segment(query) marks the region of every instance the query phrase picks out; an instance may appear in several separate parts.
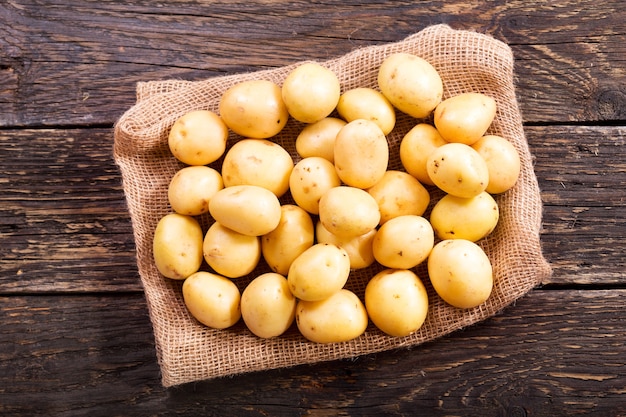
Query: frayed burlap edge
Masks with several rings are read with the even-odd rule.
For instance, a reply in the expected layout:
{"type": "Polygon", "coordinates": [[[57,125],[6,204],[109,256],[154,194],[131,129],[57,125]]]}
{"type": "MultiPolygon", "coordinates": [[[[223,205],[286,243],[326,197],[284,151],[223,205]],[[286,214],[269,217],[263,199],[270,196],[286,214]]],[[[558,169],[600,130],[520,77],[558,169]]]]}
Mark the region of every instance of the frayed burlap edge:
{"type": "MultiPolygon", "coordinates": [[[[267,79],[279,84],[298,63],[276,69],[213,78],[196,82],[177,80],[142,82],[137,85],[137,103],[120,118],[115,127],[114,158],[121,172],[136,244],[137,263],[153,326],[156,348],[164,386],[243,373],[352,357],[387,350],[415,346],[493,316],[551,275],[551,268],[542,255],[539,236],[542,213],[540,194],[515,94],[512,52],[507,45],[486,35],[468,31],[454,30],[445,25],[434,25],[399,42],[363,48],[322,63],[339,75],[343,91],[356,87],[376,87],[377,67],[387,55],[397,52],[408,52],[423,57],[436,67],[444,81],[444,98],[467,91],[482,92],[495,98],[498,106],[496,119],[488,132],[506,137],[514,144],[521,156],[522,169],[518,184],[505,194],[496,196],[502,214],[495,232],[480,243],[490,257],[494,268],[495,284],[491,297],[482,306],[465,310],[450,307],[437,297],[429,284],[424,264],[415,269],[429,290],[430,306],[426,322],[418,332],[403,338],[388,337],[370,325],[364,335],[350,342],[331,344],[317,344],[306,341],[293,327],[283,336],[271,339],[260,339],[250,333],[241,322],[229,330],[212,330],[201,325],[188,314],[181,296],[181,283],[163,278],[155,268],[152,258],[152,240],[154,227],[160,218],[171,211],[167,199],[167,186],[172,175],[183,166],[170,155],[166,136],[174,121],[186,112],[196,109],[218,110],[219,98],[226,89],[238,82],[250,79],[267,79]]],[[[403,135],[419,121],[399,113],[396,128],[389,136],[392,169],[399,169],[398,146],[403,135]]],[[[291,120],[283,131],[273,139],[287,149],[298,160],[293,140],[303,125],[291,120]]],[[[361,296],[368,279],[381,268],[374,267],[353,273],[347,286],[361,296]]],[[[206,216],[199,218],[205,230],[212,220],[206,216]]],[[[433,190],[431,206],[441,195],[433,190]]],[[[229,146],[239,138],[231,134],[229,146]]],[[[236,281],[243,287],[247,281],[243,278],[236,281]]],[[[262,265],[255,273],[265,272],[262,265]]]]}

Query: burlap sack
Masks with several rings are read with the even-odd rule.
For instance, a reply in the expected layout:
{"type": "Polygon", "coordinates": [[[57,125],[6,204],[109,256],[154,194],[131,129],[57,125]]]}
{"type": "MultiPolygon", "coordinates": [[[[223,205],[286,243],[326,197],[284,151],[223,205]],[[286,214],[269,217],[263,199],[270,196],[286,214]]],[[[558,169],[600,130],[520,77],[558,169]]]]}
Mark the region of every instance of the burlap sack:
{"type": "MultiPolygon", "coordinates": [[[[495,277],[495,287],[489,300],[477,308],[465,310],[450,307],[437,297],[430,286],[424,264],[415,269],[428,288],[431,303],[426,322],[419,332],[403,338],[388,337],[370,324],[365,334],[353,341],[336,344],[317,344],[306,341],[294,326],[283,336],[267,340],[252,335],[241,322],[227,330],[213,330],[199,324],[188,314],[181,296],[181,282],[163,278],[154,267],[151,248],[154,228],[161,217],[171,211],[167,198],[167,188],[172,175],[183,166],[170,155],[167,143],[168,130],[176,119],[192,109],[207,109],[217,112],[220,95],[236,82],[252,79],[268,79],[279,84],[297,64],[259,72],[219,77],[195,82],[175,80],[139,83],[137,87],[137,103],[122,116],[115,127],[114,157],[120,168],[136,241],[137,261],[153,326],[163,385],[170,386],[193,381],[262,370],[357,356],[375,352],[415,346],[490,317],[523,295],[552,273],[550,267],[542,255],[539,238],[542,204],[515,94],[512,52],[507,45],[483,34],[454,30],[443,24],[427,28],[399,42],[356,50],[344,56],[322,63],[339,75],[343,90],[361,86],[377,88],[377,69],[382,60],[391,53],[403,51],[421,56],[435,66],[444,81],[445,97],[468,91],[483,92],[495,98],[498,106],[497,116],[489,132],[507,137],[521,154],[522,170],[518,183],[511,191],[497,197],[502,215],[495,232],[480,243],[492,261],[495,277]]],[[[418,121],[398,112],[397,126],[389,137],[391,160],[390,168],[401,169],[397,151],[401,138],[418,121]]],[[[283,146],[298,160],[293,142],[302,125],[292,120],[274,140],[283,146]]],[[[347,285],[361,297],[368,279],[382,268],[374,267],[353,273],[347,285]]],[[[200,219],[205,231],[212,220],[206,215],[200,219]]],[[[236,281],[243,288],[250,278],[243,278],[236,281]]],[[[255,273],[270,271],[262,264],[255,273]]],[[[433,190],[433,204],[441,195],[433,190]]],[[[239,139],[231,134],[229,145],[239,139]]]]}

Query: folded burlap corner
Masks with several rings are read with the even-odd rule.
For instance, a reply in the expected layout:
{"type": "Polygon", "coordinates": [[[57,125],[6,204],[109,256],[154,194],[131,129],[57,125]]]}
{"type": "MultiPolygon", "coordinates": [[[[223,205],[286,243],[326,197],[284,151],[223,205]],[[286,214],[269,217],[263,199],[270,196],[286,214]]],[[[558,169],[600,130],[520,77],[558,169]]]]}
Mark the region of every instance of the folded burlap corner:
{"type": "MultiPolygon", "coordinates": [[[[289,72],[299,64],[258,72],[225,76],[198,81],[173,80],[142,82],[137,85],[137,103],[120,118],[115,127],[114,158],[120,169],[135,239],[137,263],[154,331],[156,348],[164,386],[249,372],[352,357],[393,349],[416,346],[492,316],[525,294],[551,274],[551,268],[541,253],[540,236],[542,204],[515,92],[512,52],[506,44],[486,35],[468,31],[454,30],[445,25],[434,25],[399,42],[363,48],[322,63],[338,75],[344,91],[357,87],[376,87],[377,70],[384,57],[396,52],[408,52],[425,58],[437,69],[444,81],[444,98],[468,91],[482,92],[495,98],[498,106],[496,118],[488,133],[500,135],[510,140],[521,155],[522,170],[517,186],[502,195],[496,196],[501,214],[497,229],[480,243],[493,264],[495,283],[492,295],[482,306],[465,310],[451,307],[438,298],[430,285],[424,264],[415,269],[429,291],[430,306],[426,322],[418,332],[403,338],[388,337],[370,324],[365,334],[349,342],[333,344],[317,344],[306,341],[294,327],[282,336],[270,339],[260,339],[249,332],[241,322],[227,330],[214,330],[201,325],[189,315],[182,299],[180,282],[161,277],[154,264],[152,254],[153,231],[160,218],[171,211],[166,197],[170,177],[183,166],[170,154],[167,142],[169,129],[176,119],[191,110],[206,109],[218,112],[219,98],[226,89],[238,82],[250,79],[267,79],[280,84],[289,72]]],[[[418,121],[398,112],[396,128],[388,137],[391,151],[390,169],[402,169],[398,155],[399,141],[418,121]]],[[[297,162],[294,139],[303,125],[291,120],[282,132],[273,139],[290,152],[297,162]]],[[[362,298],[366,283],[381,266],[352,272],[347,286],[362,298]]],[[[235,280],[243,288],[254,274],[270,271],[262,264],[251,276],[235,280]]],[[[205,231],[212,221],[207,214],[199,219],[205,231]]],[[[433,189],[431,206],[442,195],[433,189]]],[[[231,133],[229,146],[239,138],[231,133]]]]}

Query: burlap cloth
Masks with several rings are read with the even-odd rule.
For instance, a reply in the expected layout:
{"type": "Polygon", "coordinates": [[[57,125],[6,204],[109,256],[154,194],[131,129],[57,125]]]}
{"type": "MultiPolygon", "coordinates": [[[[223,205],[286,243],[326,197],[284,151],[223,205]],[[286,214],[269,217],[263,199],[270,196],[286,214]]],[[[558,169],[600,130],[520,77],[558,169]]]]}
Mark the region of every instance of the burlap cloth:
{"type": "MultiPolygon", "coordinates": [[[[506,44],[480,33],[454,30],[445,25],[434,25],[399,42],[363,48],[322,63],[338,75],[344,91],[357,87],[377,87],[377,68],[388,54],[404,51],[423,57],[438,70],[444,82],[444,98],[467,91],[483,92],[495,98],[498,106],[496,119],[488,132],[509,138],[521,155],[522,169],[517,186],[497,198],[502,215],[494,233],[480,242],[494,265],[495,284],[491,297],[481,307],[465,310],[450,307],[436,296],[430,285],[424,264],[415,269],[429,290],[430,306],[427,319],[420,331],[402,339],[386,336],[371,324],[364,335],[352,341],[338,344],[317,344],[306,341],[293,325],[281,338],[261,339],[251,334],[241,322],[227,330],[212,330],[196,322],[185,308],[181,294],[181,282],[162,278],[154,264],[152,254],[153,231],[159,219],[171,211],[167,197],[168,184],[174,173],[183,166],[170,155],[167,143],[168,130],[176,119],[192,109],[206,109],[218,112],[219,98],[226,89],[238,82],[250,79],[267,79],[279,84],[298,63],[284,67],[252,73],[218,77],[195,82],[178,80],[144,82],[137,84],[137,103],[122,116],[115,127],[114,158],[120,169],[136,243],[137,262],[154,331],[156,348],[164,386],[242,373],[352,357],[392,349],[412,347],[488,318],[512,303],[550,275],[552,270],[541,253],[539,234],[542,212],[540,194],[515,94],[512,52],[506,44]]],[[[398,112],[396,129],[388,136],[391,152],[390,169],[402,169],[398,155],[400,139],[418,121],[398,112]]],[[[294,142],[297,134],[303,126],[292,119],[280,134],[273,139],[284,147],[298,160],[294,142]]],[[[375,266],[353,273],[346,286],[362,297],[367,280],[382,268],[375,266]]],[[[200,219],[205,231],[211,219],[206,215],[200,219]]],[[[235,280],[243,288],[250,281],[249,277],[235,280]]],[[[433,203],[442,195],[431,189],[433,203]]],[[[263,263],[254,273],[270,271],[263,263]]],[[[231,134],[229,146],[239,138],[231,134]]]]}

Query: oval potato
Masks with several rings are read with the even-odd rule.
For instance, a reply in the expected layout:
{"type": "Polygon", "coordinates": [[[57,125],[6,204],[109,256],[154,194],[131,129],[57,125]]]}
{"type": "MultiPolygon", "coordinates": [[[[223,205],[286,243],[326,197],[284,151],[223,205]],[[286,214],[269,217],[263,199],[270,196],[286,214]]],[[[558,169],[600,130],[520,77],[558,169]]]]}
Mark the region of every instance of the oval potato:
{"type": "Polygon", "coordinates": [[[377,201],[381,217],[380,222],[381,225],[393,218],[404,215],[415,215],[420,216],[427,210],[430,200],[430,195],[428,191],[416,178],[405,172],[396,170],[387,170],[380,181],[366,191],[377,201]]]}
{"type": "Polygon", "coordinates": [[[496,103],[493,98],[482,93],[468,92],[451,97],[441,102],[434,111],[434,122],[435,126],[441,135],[446,141],[471,145],[480,139],[485,133],[495,118],[496,110],[496,103]]]}
{"type": "Polygon", "coordinates": [[[394,128],[396,120],[395,109],[386,97],[378,91],[371,88],[361,87],[348,90],[342,94],[337,105],[337,111],[342,118],[348,122],[360,119],[369,120],[377,124],[385,135],[388,135],[394,128]]]}
{"type": "Polygon", "coordinates": [[[413,176],[423,184],[430,185],[434,185],[427,172],[427,160],[430,153],[437,148],[447,143],[441,136],[434,126],[426,123],[419,123],[406,133],[400,144],[399,154],[401,162],[406,172],[413,176]]]}
{"type": "Polygon", "coordinates": [[[289,73],[283,83],[281,92],[283,100],[290,115],[295,119],[304,123],[314,123],[328,116],[335,108],[339,100],[341,87],[337,75],[329,69],[315,62],[307,62],[298,66],[289,73]]]}
{"type": "Polygon", "coordinates": [[[373,240],[372,245],[373,254],[376,260],[382,265],[388,268],[401,269],[409,269],[414,267],[426,260],[434,244],[434,232],[428,220],[421,216],[409,215],[404,215],[391,219],[380,227],[373,240]]]}
{"type": "Polygon", "coordinates": [[[224,329],[232,326],[239,321],[241,316],[240,303],[241,296],[238,287],[230,280],[222,276],[204,271],[200,271],[188,277],[183,283],[182,290],[184,302],[190,314],[201,323],[209,327],[217,329],[224,329]]]}
{"type": "Polygon", "coordinates": [[[168,188],[168,200],[173,210],[180,214],[195,216],[203,214],[209,211],[208,205],[211,198],[218,191],[224,188],[222,177],[218,171],[208,166],[188,166],[181,169],[173,176],[168,188]]]}
{"type": "Polygon", "coordinates": [[[457,197],[449,194],[441,198],[433,207],[430,216],[430,222],[437,236],[441,239],[464,239],[475,242],[489,235],[495,228],[499,219],[499,208],[497,203],[490,194],[485,191],[474,197],[466,198],[457,197]]]}
{"type": "Polygon", "coordinates": [[[322,196],[330,189],[341,185],[341,181],[337,173],[333,164],[328,160],[321,157],[309,157],[301,160],[296,164],[290,176],[289,183],[292,197],[297,205],[312,214],[319,215],[319,202],[322,196]]]}
{"type": "Polygon", "coordinates": [[[429,176],[435,185],[446,193],[465,198],[473,197],[479,194],[485,190],[489,182],[489,174],[487,164],[477,151],[467,145],[460,143],[448,143],[437,148],[429,154],[427,161],[427,171],[429,176]]]}
{"type": "Polygon", "coordinates": [[[295,144],[297,153],[303,158],[314,157],[321,157],[333,163],[334,161],[334,145],[337,134],[341,128],[348,123],[344,120],[333,117],[327,117],[314,123],[304,126],[298,135],[295,144]]]}
{"type": "Polygon", "coordinates": [[[259,262],[261,255],[261,245],[258,237],[245,235],[237,232],[224,226],[218,222],[214,222],[205,235],[203,243],[203,256],[209,266],[217,273],[225,276],[229,278],[236,278],[244,276],[252,272],[259,262]]]}
{"type": "Polygon", "coordinates": [[[380,221],[380,211],[376,200],[368,193],[360,188],[345,186],[339,186],[328,190],[321,198],[319,202],[319,220],[329,232],[340,237],[353,237],[363,235],[376,227],[380,221]]]}
{"type": "Polygon", "coordinates": [[[229,132],[227,126],[221,118],[216,114],[207,110],[195,110],[185,114],[175,121],[169,132],[168,141],[168,145],[172,154],[180,161],[188,165],[207,165],[219,159],[223,154],[225,150],[229,132]]]}
{"type": "Polygon", "coordinates": [[[153,255],[156,267],[163,276],[173,279],[181,280],[198,271],[202,263],[202,248],[203,232],[197,220],[190,216],[173,213],[166,215],[160,219],[155,229],[153,240],[153,255]]]}
{"type": "Polygon", "coordinates": [[[486,135],[473,144],[472,148],[476,150],[483,158],[486,162],[489,173],[489,184],[485,190],[491,194],[499,194],[507,191],[515,185],[519,177],[521,169],[521,163],[519,153],[512,143],[500,136],[494,135],[486,135]]]}

